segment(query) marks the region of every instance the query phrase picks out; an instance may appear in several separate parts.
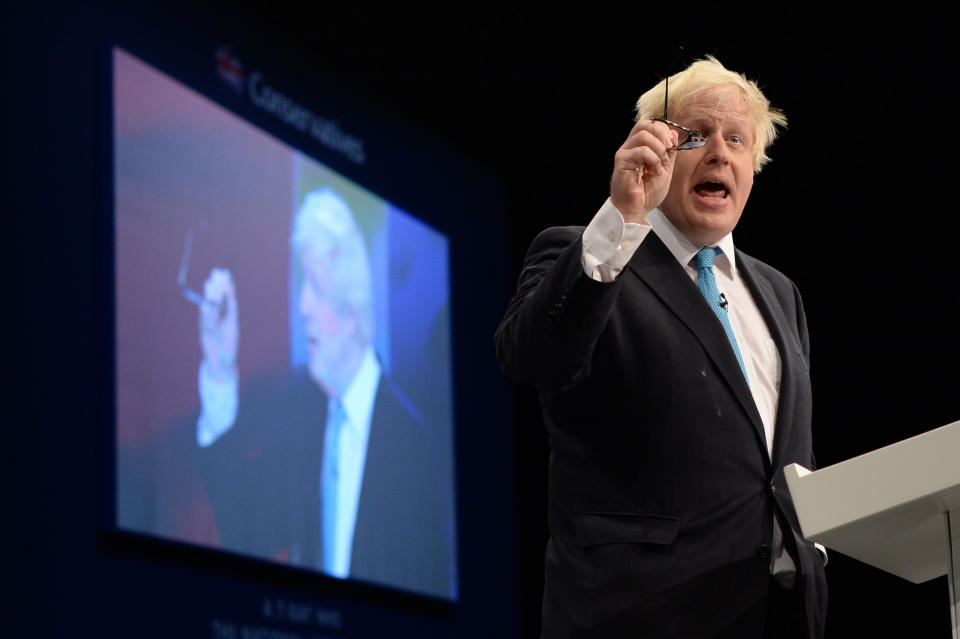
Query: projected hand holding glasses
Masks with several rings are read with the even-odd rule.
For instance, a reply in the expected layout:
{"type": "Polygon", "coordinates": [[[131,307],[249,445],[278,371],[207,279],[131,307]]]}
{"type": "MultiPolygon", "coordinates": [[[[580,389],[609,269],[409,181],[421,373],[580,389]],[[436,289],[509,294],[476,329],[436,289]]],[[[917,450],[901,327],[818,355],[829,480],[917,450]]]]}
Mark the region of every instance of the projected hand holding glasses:
{"type": "MultiPolygon", "coordinates": [[[[276,325],[282,325],[291,311],[302,326],[288,372],[252,365],[241,406],[237,360],[239,336],[237,294],[230,269],[212,268],[202,287],[190,288],[187,278],[194,233],[187,233],[178,281],[184,298],[197,306],[203,360],[197,375],[201,409],[196,422],[196,442],[205,465],[205,485],[224,547],[319,570],[339,578],[354,578],[445,596],[452,592],[450,539],[452,498],[444,492],[449,471],[438,467],[438,445],[429,425],[383,368],[375,348],[373,279],[366,239],[346,201],[326,186],[307,192],[293,219],[290,241],[292,263],[290,305],[276,308],[276,325]]],[[[259,337],[267,324],[259,322],[254,333],[259,337]]],[[[257,287],[247,292],[257,301],[257,287]]]]}
{"type": "Polygon", "coordinates": [[[236,375],[236,359],[239,335],[238,320],[238,309],[234,284],[229,269],[214,268],[204,283],[203,296],[208,303],[199,304],[199,321],[201,345],[208,372],[216,379],[236,375]]]}

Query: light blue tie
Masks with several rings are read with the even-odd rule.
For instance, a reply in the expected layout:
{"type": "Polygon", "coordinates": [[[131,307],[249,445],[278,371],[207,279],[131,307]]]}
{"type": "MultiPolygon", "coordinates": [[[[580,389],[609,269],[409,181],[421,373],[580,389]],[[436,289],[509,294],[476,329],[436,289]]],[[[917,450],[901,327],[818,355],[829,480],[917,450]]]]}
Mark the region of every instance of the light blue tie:
{"type": "Polygon", "coordinates": [[[726,305],[720,306],[720,297],[713,270],[713,264],[716,256],[723,251],[718,247],[703,247],[694,258],[698,269],[697,286],[704,297],[719,319],[725,331],[749,387],[749,379],[747,375],[744,362],[729,320],[726,305]]]}
{"type": "Polygon", "coordinates": [[[338,470],[339,444],[340,438],[346,416],[341,402],[337,401],[327,424],[327,433],[324,444],[325,449],[321,477],[321,522],[323,534],[323,566],[327,571],[334,565],[336,550],[339,468],[338,470]]]}

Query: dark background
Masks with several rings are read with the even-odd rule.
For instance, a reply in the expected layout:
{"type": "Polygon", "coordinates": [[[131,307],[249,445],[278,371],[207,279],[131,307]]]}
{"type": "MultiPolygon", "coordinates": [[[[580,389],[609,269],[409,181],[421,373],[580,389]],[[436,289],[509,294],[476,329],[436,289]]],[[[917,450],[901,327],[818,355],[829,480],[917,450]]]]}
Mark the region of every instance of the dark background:
{"type": "MultiPolygon", "coordinates": [[[[460,526],[476,567],[473,584],[455,610],[424,610],[422,628],[404,612],[419,606],[395,598],[376,605],[398,613],[397,633],[449,632],[451,636],[537,636],[544,536],[546,445],[534,392],[518,387],[510,406],[507,384],[488,378],[494,368],[492,335],[532,237],[544,226],[587,222],[606,197],[613,154],[631,127],[633,102],[665,72],[680,43],[692,57],[709,53],[758,82],[791,121],[755,187],[735,236],[738,246],[793,277],[803,294],[811,332],[816,456],[821,467],[958,419],[958,236],[956,115],[958,76],[953,16],[922,11],[870,16],[771,9],[745,16],[732,9],[625,7],[564,11],[555,6],[493,10],[481,4],[455,9],[301,6],[279,1],[251,7],[147,3],[40,3],[2,8],[5,318],[6,417],[7,531],[12,533],[13,636],[142,636],[187,635],[227,600],[248,611],[258,607],[265,591],[304,601],[332,593],[323,581],[178,549],[107,541],[98,533],[97,492],[103,489],[100,423],[106,410],[102,380],[102,101],[103,46],[115,40],[155,51],[227,43],[284,71],[270,76],[276,85],[322,88],[377,115],[382,130],[420,131],[468,159],[478,172],[499,178],[505,197],[506,231],[499,211],[476,210],[477,193],[450,191],[449,216],[464,215],[478,245],[468,251],[479,258],[470,292],[455,290],[460,299],[475,297],[477,320],[469,327],[476,351],[477,380],[516,420],[505,447],[479,446],[474,452],[493,473],[463,475],[461,490],[477,497],[460,526]],[[484,500],[501,504],[509,516],[483,519],[484,500]],[[484,266],[485,244],[499,262],[484,266]]],[[[832,593],[827,636],[949,636],[945,578],[916,586],[833,553],[827,571],[832,593]]]]}

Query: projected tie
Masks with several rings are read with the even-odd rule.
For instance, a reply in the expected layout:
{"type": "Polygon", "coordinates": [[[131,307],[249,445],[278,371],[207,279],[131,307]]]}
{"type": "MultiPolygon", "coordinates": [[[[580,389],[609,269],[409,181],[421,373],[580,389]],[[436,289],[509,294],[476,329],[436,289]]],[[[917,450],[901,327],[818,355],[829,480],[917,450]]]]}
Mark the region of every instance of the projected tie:
{"type": "Polygon", "coordinates": [[[341,403],[337,401],[327,424],[327,430],[324,440],[324,450],[321,483],[322,506],[323,558],[323,569],[330,573],[336,564],[337,542],[338,485],[340,477],[339,466],[340,441],[343,436],[346,415],[341,403]]]}
{"type": "Polygon", "coordinates": [[[749,379],[747,375],[744,362],[729,320],[726,305],[720,306],[720,297],[713,270],[713,265],[716,255],[723,251],[718,247],[703,247],[694,258],[698,269],[697,286],[720,321],[725,331],[749,387],[749,379]]]}

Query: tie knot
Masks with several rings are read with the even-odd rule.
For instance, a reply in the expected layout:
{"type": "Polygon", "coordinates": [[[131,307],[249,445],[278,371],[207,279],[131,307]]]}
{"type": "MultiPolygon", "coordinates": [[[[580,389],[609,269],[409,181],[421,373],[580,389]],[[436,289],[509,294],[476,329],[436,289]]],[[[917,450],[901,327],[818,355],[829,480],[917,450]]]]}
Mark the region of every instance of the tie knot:
{"type": "Polygon", "coordinates": [[[703,247],[694,257],[698,270],[703,269],[712,269],[715,258],[718,254],[722,253],[722,249],[718,247],[703,247]]]}

